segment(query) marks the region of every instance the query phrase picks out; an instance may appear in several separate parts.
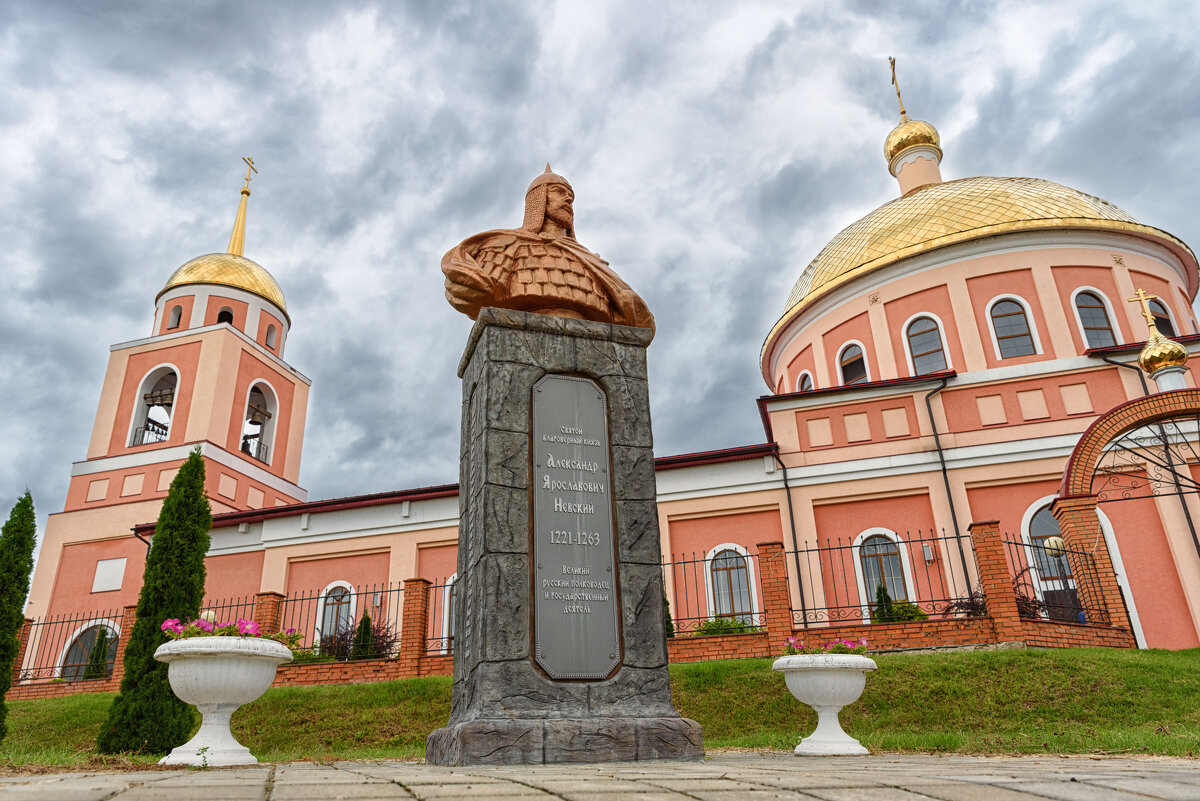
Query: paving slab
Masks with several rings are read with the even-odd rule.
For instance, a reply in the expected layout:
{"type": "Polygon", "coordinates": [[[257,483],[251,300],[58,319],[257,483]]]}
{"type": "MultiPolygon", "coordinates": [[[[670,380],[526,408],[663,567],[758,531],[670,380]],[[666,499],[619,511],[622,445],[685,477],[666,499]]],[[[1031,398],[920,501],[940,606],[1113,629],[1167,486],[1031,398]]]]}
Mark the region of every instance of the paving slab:
{"type": "Polygon", "coordinates": [[[330,764],[296,763],[232,769],[101,772],[94,770],[45,774],[0,776],[0,801],[339,801],[396,801],[470,801],[542,799],[557,801],[844,801],[1035,801],[1130,801],[1134,800],[1190,801],[1200,798],[1200,760],[1167,758],[993,757],[885,754],[867,757],[795,757],[788,753],[713,753],[705,763],[614,763],[594,765],[499,766],[444,767],[397,760],[346,761],[330,764]]]}

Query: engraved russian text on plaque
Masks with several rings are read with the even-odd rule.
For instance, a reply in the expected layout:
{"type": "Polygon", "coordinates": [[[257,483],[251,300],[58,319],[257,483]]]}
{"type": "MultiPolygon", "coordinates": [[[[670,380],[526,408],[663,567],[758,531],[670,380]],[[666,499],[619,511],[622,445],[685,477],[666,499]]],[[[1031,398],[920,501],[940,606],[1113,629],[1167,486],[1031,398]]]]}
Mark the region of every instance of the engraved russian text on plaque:
{"type": "Polygon", "coordinates": [[[607,397],[598,384],[587,378],[548,374],[534,385],[532,403],[533,598],[534,647],[536,663],[553,679],[605,679],[622,661],[609,449],[607,397]]]}

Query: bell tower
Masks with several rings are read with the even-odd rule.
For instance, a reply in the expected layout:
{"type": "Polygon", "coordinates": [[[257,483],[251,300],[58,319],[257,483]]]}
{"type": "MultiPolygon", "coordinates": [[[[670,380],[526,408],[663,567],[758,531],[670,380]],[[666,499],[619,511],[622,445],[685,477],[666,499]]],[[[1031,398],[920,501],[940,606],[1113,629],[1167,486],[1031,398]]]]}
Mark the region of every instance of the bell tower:
{"type": "Polygon", "coordinates": [[[243,255],[250,180],[256,170],[250,158],[227,251],[199,256],[178,267],[157,294],[150,336],[112,345],[86,458],[73,465],[64,511],[50,516],[32,584],[27,616],[118,608],[136,602],[147,547],[130,531],[134,525],[155,520],[173,477],[190,451],[198,447],[205,460],[207,493],[215,513],[285,505],[306,500],[307,492],[297,485],[310,381],[283,359],[290,322],[282,289],[266,269],[243,255]]]}

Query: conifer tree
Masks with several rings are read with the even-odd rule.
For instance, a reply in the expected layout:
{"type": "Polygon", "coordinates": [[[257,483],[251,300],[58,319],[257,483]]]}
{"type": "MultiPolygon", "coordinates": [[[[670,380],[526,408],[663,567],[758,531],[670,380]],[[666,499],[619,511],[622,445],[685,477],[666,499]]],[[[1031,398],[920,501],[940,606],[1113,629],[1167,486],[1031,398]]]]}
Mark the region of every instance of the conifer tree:
{"type": "Polygon", "coordinates": [[[124,652],[124,674],[118,696],[114,699],[96,742],[99,752],[110,754],[126,752],[164,754],[186,741],[194,724],[190,707],[172,693],[167,678],[167,665],[153,659],[154,651],[168,639],[160,628],[164,620],[174,618],[184,621],[198,618],[207,576],[204,561],[210,542],[211,510],[204,488],[205,476],[204,464],[198,449],[192,452],[177,474],[164,501],[147,558],[137,608],[137,618],[124,652]]]}
{"type": "Polygon", "coordinates": [[[83,675],[83,679],[105,678],[107,674],[107,655],[109,644],[109,636],[107,627],[99,626],[95,641],[89,653],[89,659],[83,675]]]}
{"type": "Polygon", "coordinates": [[[371,617],[365,612],[357,628],[354,639],[350,658],[354,660],[372,658],[374,654],[374,640],[371,617]]]}
{"type": "Polygon", "coordinates": [[[893,602],[887,589],[883,583],[878,583],[876,591],[876,604],[871,617],[873,622],[890,622],[893,618],[893,602]]]}
{"type": "Polygon", "coordinates": [[[36,535],[36,524],[33,501],[30,492],[26,492],[13,507],[8,520],[0,531],[0,742],[6,733],[4,697],[11,684],[20,628],[24,621],[24,610],[33,563],[33,553],[36,535]]]}

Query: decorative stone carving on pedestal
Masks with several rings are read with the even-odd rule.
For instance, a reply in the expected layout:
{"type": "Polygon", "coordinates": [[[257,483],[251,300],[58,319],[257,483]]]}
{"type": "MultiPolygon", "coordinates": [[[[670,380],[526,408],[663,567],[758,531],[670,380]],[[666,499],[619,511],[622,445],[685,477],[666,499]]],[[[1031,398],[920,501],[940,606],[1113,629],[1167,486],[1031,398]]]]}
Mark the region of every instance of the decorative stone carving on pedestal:
{"type": "MultiPolygon", "coordinates": [[[[491,307],[468,309],[461,296],[474,294],[468,244],[509,232],[491,232],[470,238],[446,255],[447,294],[453,305],[477,318],[458,370],[463,383],[458,570],[456,587],[453,702],[449,725],[429,735],[425,758],[435,764],[590,762],[703,758],[700,725],[679,715],[671,703],[663,615],[663,594],[645,352],[653,336],[652,317],[638,296],[572,237],[569,195],[565,229],[514,240],[508,263],[498,257],[489,276],[518,276],[501,294],[539,312],[491,307]],[[580,299],[570,290],[598,264],[605,270],[593,275],[603,297],[580,299]],[[561,258],[572,262],[580,274],[532,265],[561,258]],[[536,279],[546,272],[544,303],[535,302],[538,281],[525,281],[523,269],[536,279]],[[612,323],[632,317],[641,327],[612,323]]],[[[547,214],[545,191],[567,183],[549,172],[529,187],[526,222],[547,214]]]]}

